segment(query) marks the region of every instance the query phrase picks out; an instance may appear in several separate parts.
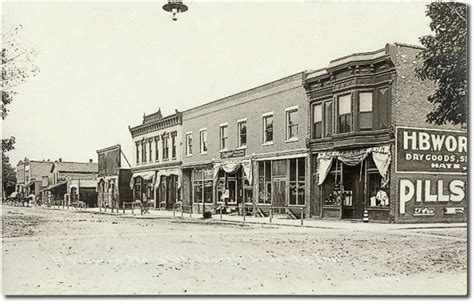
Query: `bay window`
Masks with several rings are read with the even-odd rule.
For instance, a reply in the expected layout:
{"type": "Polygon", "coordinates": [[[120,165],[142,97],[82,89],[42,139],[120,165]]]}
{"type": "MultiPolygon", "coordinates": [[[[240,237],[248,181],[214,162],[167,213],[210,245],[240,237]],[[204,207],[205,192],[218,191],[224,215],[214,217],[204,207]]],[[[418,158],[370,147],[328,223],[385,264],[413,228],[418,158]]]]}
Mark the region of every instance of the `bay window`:
{"type": "Polygon", "coordinates": [[[322,136],[322,104],[318,104],[313,106],[313,137],[314,139],[321,138],[322,136]]]}
{"type": "Polygon", "coordinates": [[[373,128],[373,96],[372,92],[360,92],[359,95],[359,129],[362,131],[368,130],[372,130],[373,128]]]}
{"type": "Polygon", "coordinates": [[[351,94],[346,94],[348,95],[343,95],[338,97],[338,133],[345,133],[350,132],[352,128],[351,101],[351,94]]]}

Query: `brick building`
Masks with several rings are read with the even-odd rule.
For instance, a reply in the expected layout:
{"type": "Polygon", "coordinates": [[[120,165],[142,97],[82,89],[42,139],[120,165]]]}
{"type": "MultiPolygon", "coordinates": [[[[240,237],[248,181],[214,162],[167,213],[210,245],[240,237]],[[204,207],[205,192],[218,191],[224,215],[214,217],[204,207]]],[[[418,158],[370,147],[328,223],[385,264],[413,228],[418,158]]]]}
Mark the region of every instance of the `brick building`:
{"type": "Polygon", "coordinates": [[[425,122],[426,114],[434,107],[426,100],[436,87],[432,82],[419,80],[415,75],[415,68],[420,65],[416,56],[420,50],[418,47],[397,43],[373,52],[355,54],[334,60],[325,68],[307,73],[305,82],[311,110],[308,146],[311,154],[311,197],[310,212],[311,216],[323,218],[362,219],[366,211],[371,221],[396,222],[466,221],[467,141],[466,129],[452,126],[434,126],[425,122]]]}
{"type": "Polygon", "coordinates": [[[53,174],[50,172],[54,162],[48,161],[42,161],[30,160],[26,158],[23,160],[18,162],[16,169],[17,178],[17,182],[16,191],[21,194],[25,196],[33,194],[36,196],[40,193],[41,190],[50,185],[53,181],[53,174]]]}
{"type": "Polygon", "coordinates": [[[144,115],[142,124],[129,128],[132,138],[135,150],[132,171],[133,173],[130,186],[133,190],[133,199],[152,205],[156,208],[161,207],[171,209],[179,199],[181,176],[181,163],[182,113],[177,111],[171,115],[163,117],[160,110],[156,112],[148,115],[144,115]]]}
{"type": "Polygon", "coordinates": [[[298,215],[301,208],[307,206],[309,189],[308,155],[306,146],[308,105],[306,93],[303,85],[304,73],[299,73],[188,110],[183,112],[183,162],[182,166],[183,174],[182,192],[183,202],[187,207],[192,207],[195,212],[202,212],[203,205],[210,211],[216,206],[224,203],[229,211],[237,209],[241,204],[246,204],[260,214],[268,214],[270,207],[282,207],[275,212],[292,212],[294,206],[298,215]]]}

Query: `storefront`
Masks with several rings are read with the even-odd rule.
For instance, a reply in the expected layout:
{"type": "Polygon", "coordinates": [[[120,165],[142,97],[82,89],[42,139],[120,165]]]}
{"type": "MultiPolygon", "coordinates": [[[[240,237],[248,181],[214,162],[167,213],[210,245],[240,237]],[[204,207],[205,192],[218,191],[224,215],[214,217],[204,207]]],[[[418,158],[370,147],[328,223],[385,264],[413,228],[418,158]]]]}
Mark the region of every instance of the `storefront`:
{"type": "Polygon", "coordinates": [[[295,214],[295,216],[300,216],[300,208],[307,206],[307,192],[307,154],[301,154],[290,157],[282,158],[276,157],[268,159],[260,159],[256,161],[257,182],[255,185],[257,196],[257,201],[256,206],[257,212],[266,215],[271,210],[267,207],[272,207],[275,213],[285,213],[289,212],[295,214]]]}
{"type": "Polygon", "coordinates": [[[390,210],[390,184],[389,169],[391,162],[390,144],[376,147],[316,153],[316,172],[315,179],[317,195],[315,197],[320,200],[320,213],[322,218],[346,219],[363,219],[366,210],[370,218],[376,221],[388,221],[390,210]]]}
{"type": "Polygon", "coordinates": [[[154,207],[158,208],[173,209],[176,203],[180,201],[181,197],[180,193],[182,176],[181,169],[176,168],[174,169],[164,169],[158,170],[155,184],[156,206],[154,207]]]}
{"type": "Polygon", "coordinates": [[[215,186],[216,199],[219,205],[225,205],[230,211],[238,209],[239,206],[243,204],[252,204],[253,200],[253,191],[252,164],[251,160],[241,160],[239,161],[226,161],[215,164],[213,168],[213,179],[215,186]]]}
{"type": "Polygon", "coordinates": [[[154,171],[144,171],[142,172],[137,172],[133,173],[130,182],[130,187],[133,192],[133,201],[139,201],[142,203],[146,203],[149,205],[155,206],[155,190],[154,192],[156,172],[154,171]]]}

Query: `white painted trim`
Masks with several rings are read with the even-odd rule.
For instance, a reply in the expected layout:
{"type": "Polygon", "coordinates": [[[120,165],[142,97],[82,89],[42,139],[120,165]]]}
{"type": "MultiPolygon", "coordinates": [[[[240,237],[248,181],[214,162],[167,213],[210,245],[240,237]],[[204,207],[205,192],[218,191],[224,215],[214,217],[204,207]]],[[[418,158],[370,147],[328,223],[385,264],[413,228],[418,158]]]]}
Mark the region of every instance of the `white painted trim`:
{"type": "Polygon", "coordinates": [[[268,146],[273,145],[273,141],[268,141],[270,142],[266,142],[261,145],[263,146],[268,146]]]}
{"type": "Polygon", "coordinates": [[[285,108],[285,112],[286,112],[294,110],[298,110],[299,109],[299,105],[295,105],[290,107],[285,108]]]}
{"type": "Polygon", "coordinates": [[[184,134],[187,135],[191,134],[194,132],[192,131],[188,131],[184,134]]]}
{"type": "Polygon", "coordinates": [[[208,128],[206,126],[205,128],[201,128],[199,131],[199,132],[206,131],[207,131],[208,128]]]}
{"type": "Polygon", "coordinates": [[[237,123],[243,122],[247,122],[247,118],[244,118],[237,120],[237,123]]]}
{"type": "Polygon", "coordinates": [[[262,114],[262,118],[263,117],[273,116],[274,114],[273,110],[272,112],[267,112],[262,114]]]}
{"type": "Polygon", "coordinates": [[[227,121],[226,123],[223,123],[219,124],[219,127],[228,126],[228,125],[227,121]]]}
{"type": "Polygon", "coordinates": [[[299,141],[299,138],[298,137],[295,137],[285,140],[285,143],[290,143],[299,141]]]}

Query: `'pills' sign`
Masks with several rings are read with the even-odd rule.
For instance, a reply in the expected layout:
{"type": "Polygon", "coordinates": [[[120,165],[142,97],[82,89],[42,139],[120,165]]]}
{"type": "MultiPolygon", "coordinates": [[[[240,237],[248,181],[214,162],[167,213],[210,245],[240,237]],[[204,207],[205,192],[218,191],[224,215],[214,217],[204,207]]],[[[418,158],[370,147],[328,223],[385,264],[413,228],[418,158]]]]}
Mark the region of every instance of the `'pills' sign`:
{"type": "Polygon", "coordinates": [[[462,174],[467,174],[467,133],[462,131],[425,129],[413,128],[397,127],[396,134],[396,171],[408,173],[439,173],[462,174]]]}

